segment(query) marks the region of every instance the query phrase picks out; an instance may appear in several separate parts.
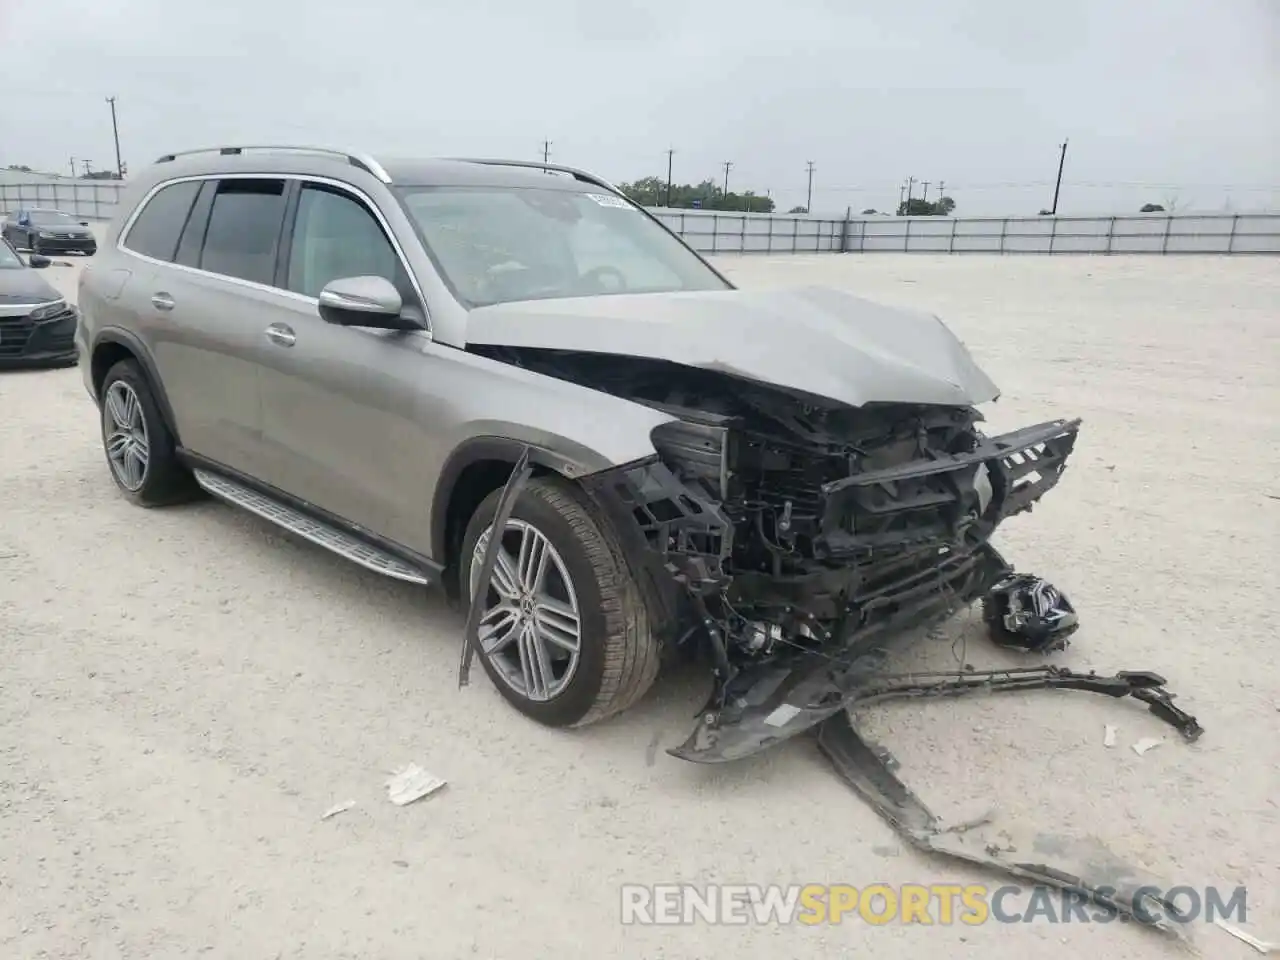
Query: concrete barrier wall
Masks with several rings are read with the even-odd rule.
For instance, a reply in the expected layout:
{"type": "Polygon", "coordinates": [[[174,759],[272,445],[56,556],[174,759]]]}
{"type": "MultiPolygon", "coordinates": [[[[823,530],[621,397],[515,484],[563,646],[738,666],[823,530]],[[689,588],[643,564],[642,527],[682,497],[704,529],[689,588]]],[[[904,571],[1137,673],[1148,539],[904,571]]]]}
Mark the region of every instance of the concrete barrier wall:
{"type": "MultiPolygon", "coordinates": [[[[1140,214],[1113,216],[935,217],[862,216],[836,219],[783,214],[745,214],[695,210],[653,209],[653,213],[700,252],[716,254],[854,252],[1049,254],[1280,254],[1280,213],[1205,214],[1140,214]]],[[[0,182],[0,213],[31,206],[58,208],[85,220],[109,220],[115,215],[121,182],[30,176],[18,182],[0,182]]]]}

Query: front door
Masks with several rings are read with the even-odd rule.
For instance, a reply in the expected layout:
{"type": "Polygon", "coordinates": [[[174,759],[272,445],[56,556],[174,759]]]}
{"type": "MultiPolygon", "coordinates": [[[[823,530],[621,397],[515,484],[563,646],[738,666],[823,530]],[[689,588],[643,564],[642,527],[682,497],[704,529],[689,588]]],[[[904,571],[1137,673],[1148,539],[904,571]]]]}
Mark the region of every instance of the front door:
{"type": "Polygon", "coordinates": [[[429,427],[439,419],[422,409],[421,386],[431,362],[423,352],[432,350],[428,334],[336,326],[320,319],[316,298],[326,284],[337,278],[374,275],[390,279],[400,291],[408,310],[424,315],[404,265],[377,218],[361,200],[340,188],[302,181],[280,282],[290,292],[289,308],[273,331],[263,331],[273,345],[264,359],[260,386],[266,482],[362,529],[425,553],[429,491],[416,489],[415,478],[427,476],[428,458],[439,442],[429,427]]]}

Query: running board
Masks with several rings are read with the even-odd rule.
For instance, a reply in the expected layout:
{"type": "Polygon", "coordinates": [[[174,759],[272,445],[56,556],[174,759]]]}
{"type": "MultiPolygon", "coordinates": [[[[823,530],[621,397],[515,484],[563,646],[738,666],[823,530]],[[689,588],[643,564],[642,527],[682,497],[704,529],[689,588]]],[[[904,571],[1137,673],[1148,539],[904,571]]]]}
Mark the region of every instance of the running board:
{"type": "Polygon", "coordinates": [[[389,553],[329,524],[317,520],[269,496],[224,476],[197,468],[192,472],[200,487],[213,496],[270,522],[371,571],[399,580],[425,585],[430,583],[430,577],[423,571],[389,553]]]}

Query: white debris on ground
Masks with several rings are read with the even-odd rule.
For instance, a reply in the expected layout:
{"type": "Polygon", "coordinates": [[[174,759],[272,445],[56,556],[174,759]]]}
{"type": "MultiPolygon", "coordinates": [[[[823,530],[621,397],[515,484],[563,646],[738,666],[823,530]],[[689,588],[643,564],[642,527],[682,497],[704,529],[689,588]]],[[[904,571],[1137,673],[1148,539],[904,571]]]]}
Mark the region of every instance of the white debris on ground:
{"type": "Polygon", "coordinates": [[[1117,737],[1117,728],[1113,725],[1108,724],[1104,726],[1103,745],[1108,748],[1114,747],[1117,737]]]}
{"type": "Polygon", "coordinates": [[[1132,744],[1132,749],[1138,756],[1142,756],[1149,751],[1160,746],[1165,742],[1163,738],[1153,737],[1149,737],[1140,739],[1132,744]]]}
{"type": "Polygon", "coordinates": [[[411,763],[397,770],[387,782],[388,797],[392,803],[398,806],[404,806],[431,795],[446,786],[446,781],[431,774],[416,764],[411,763]]]}
{"type": "Polygon", "coordinates": [[[353,808],[357,805],[355,800],[347,800],[332,806],[321,815],[320,819],[325,820],[329,819],[353,808]]]}
{"type": "MultiPolygon", "coordinates": [[[[710,957],[980,957],[986,960],[1166,959],[1170,944],[1129,924],[883,925],[621,927],[619,885],[626,883],[998,883],[1002,880],[902,850],[894,832],[850,793],[806,741],[739,764],[694,768],[648,746],[681,742],[707,692],[702,675],[680,672],[632,711],[597,728],[552,732],[523,719],[482,679],[459,692],[456,681],[462,621],[433,594],[365,572],[216,502],[143,512],[115,494],[78,370],[0,375],[0,869],[0,957],[120,956],[288,957],[710,957]],[[318,829],[315,800],[339,784],[379,781],[387,765],[414,756],[450,773],[450,802],[431,801],[430,818],[364,799],[358,830],[318,829]]],[[[1115,723],[1127,741],[1169,733],[1138,704],[1084,693],[1049,692],[888,704],[859,712],[926,802],[945,818],[949,803],[990,802],[1017,825],[1098,833],[1117,854],[1181,885],[1248,886],[1248,928],[1267,931],[1280,919],[1280,678],[1274,664],[1272,557],[1280,537],[1280,359],[1280,270],[1273,258],[849,255],[721,260],[744,285],[823,282],[946,317],[1005,392],[987,412],[994,430],[1075,414],[1085,418],[1080,443],[1062,482],[1033,513],[1010,520],[998,543],[1021,568],[1051,578],[1081,611],[1082,629],[1055,662],[1081,669],[1156,669],[1207,731],[1193,746],[1176,739],[1133,764],[1097,747],[1099,729],[1115,723]]],[[[976,616],[959,616],[917,658],[935,669],[1020,663],[991,651],[976,616]]],[[[1258,953],[1219,930],[1195,930],[1206,957],[1240,960],[1258,953]]],[[[74,268],[49,277],[74,295],[74,268]]]]}

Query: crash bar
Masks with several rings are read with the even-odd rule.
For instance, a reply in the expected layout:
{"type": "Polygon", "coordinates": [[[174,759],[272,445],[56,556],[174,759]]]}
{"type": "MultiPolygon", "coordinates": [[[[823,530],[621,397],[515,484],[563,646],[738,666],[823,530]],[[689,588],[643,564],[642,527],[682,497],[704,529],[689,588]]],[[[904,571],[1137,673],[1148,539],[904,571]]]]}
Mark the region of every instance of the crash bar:
{"type": "Polygon", "coordinates": [[[308,153],[342,158],[350,164],[371,174],[385,184],[393,183],[391,177],[378,161],[369,155],[330,148],[289,145],[246,145],[197,148],[162,155],[154,162],[159,163],[171,162],[180,157],[210,153],[217,153],[224,156],[239,155],[248,150],[303,153],[308,153]]]}
{"type": "Polygon", "coordinates": [[[595,175],[577,168],[540,161],[515,160],[491,158],[453,157],[450,161],[541,170],[566,174],[619,196],[624,196],[615,186],[595,175]]]}

